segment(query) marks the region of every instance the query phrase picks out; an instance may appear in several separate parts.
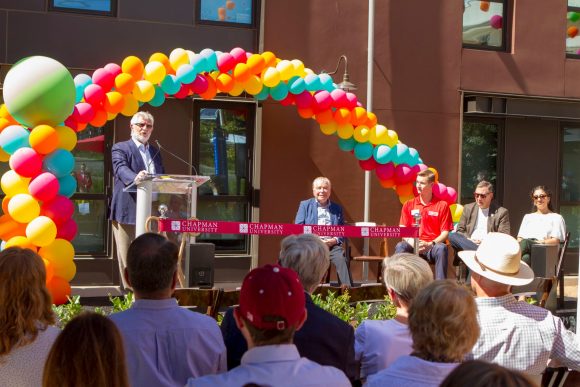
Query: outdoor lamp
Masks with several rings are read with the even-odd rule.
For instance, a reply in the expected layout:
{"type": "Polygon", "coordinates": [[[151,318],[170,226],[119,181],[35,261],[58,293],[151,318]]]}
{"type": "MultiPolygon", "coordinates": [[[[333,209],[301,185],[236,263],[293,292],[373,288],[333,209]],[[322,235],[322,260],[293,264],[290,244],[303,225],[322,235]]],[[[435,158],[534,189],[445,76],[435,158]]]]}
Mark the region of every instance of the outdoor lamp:
{"type": "Polygon", "coordinates": [[[339,59],[335,70],[326,74],[331,75],[336,74],[338,70],[341,62],[343,60],[344,60],[345,66],[344,74],[343,75],[343,79],[341,83],[337,84],[338,87],[346,92],[350,91],[354,91],[357,90],[357,86],[349,81],[348,67],[348,63],[346,55],[341,55],[339,59]]]}

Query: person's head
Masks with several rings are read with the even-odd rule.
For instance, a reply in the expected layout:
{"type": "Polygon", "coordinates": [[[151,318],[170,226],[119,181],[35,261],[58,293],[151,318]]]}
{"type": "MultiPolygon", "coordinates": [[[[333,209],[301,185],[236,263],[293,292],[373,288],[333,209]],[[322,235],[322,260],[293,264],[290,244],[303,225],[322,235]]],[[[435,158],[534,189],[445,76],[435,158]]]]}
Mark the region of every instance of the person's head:
{"type": "Polygon", "coordinates": [[[154,127],[154,119],[151,113],[144,111],[139,111],[133,115],[130,121],[131,136],[138,141],[143,144],[147,143],[150,137],[154,127]]]}
{"type": "Polygon", "coordinates": [[[474,192],[475,201],[479,208],[484,209],[488,209],[494,196],[493,190],[493,186],[490,182],[486,181],[480,181],[477,185],[474,192]]]}
{"type": "Polygon", "coordinates": [[[470,292],[464,287],[451,280],[437,280],[430,283],[419,292],[411,304],[409,311],[409,327],[413,342],[413,351],[423,359],[434,362],[461,362],[466,354],[472,349],[478,338],[480,331],[477,319],[477,307],[474,299],[470,292]]]}
{"type": "Polygon", "coordinates": [[[0,359],[14,348],[28,344],[35,340],[39,332],[55,322],[55,317],[52,311],[52,302],[51,297],[46,287],[46,272],[44,262],[36,253],[29,249],[23,249],[19,247],[10,247],[0,252],[0,312],[0,359]]]}
{"type": "Polygon", "coordinates": [[[85,172],[86,170],[86,165],[85,163],[81,163],[80,166],[80,170],[81,172],[85,172]]]}
{"type": "Polygon", "coordinates": [[[387,258],[383,261],[384,272],[383,270],[383,276],[386,288],[389,290],[389,294],[394,293],[394,295],[403,308],[408,308],[411,302],[422,288],[433,281],[433,274],[428,263],[423,259],[416,255],[409,253],[399,253],[387,258]]]}
{"type": "Polygon", "coordinates": [[[131,244],[128,250],[127,257],[126,279],[135,292],[136,297],[140,298],[153,299],[169,298],[175,286],[177,269],[178,255],[178,246],[161,235],[153,233],[145,233],[136,238],[131,244]]]}
{"type": "Polygon", "coordinates": [[[111,320],[99,314],[91,312],[84,312],[69,322],[54,343],[48,355],[45,365],[43,377],[43,387],[62,387],[88,385],[99,387],[124,387],[129,385],[127,373],[123,343],[119,330],[111,320]]]}
{"type": "Polygon", "coordinates": [[[317,235],[309,234],[301,234],[299,235],[290,235],[282,240],[279,261],[281,266],[292,269],[296,272],[305,291],[312,292],[318,285],[321,279],[326,273],[330,264],[329,254],[329,250],[317,235]]]}
{"type": "Polygon", "coordinates": [[[265,265],[249,272],[244,279],[240,293],[239,306],[235,309],[234,314],[237,325],[245,337],[249,347],[292,343],[294,332],[302,327],[306,319],[305,298],[304,291],[297,274],[293,270],[276,265],[265,265]]]}
{"type": "Polygon", "coordinates": [[[435,175],[433,171],[427,169],[418,173],[416,177],[416,184],[417,192],[421,195],[432,195],[432,187],[435,181],[435,175]]]}
{"type": "Polygon", "coordinates": [[[473,288],[479,296],[482,290],[490,296],[495,296],[507,293],[511,285],[521,286],[529,283],[534,279],[534,274],[531,268],[525,263],[521,261],[521,257],[520,246],[516,239],[507,234],[494,232],[487,235],[478,247],[476,251],[463,251],[459,252],[459,256],[471,270],[471,283],[473,288]]]}
{"type": "Polygon", "coordinates": [[[498,386],[507,387],[532,387],[536,386],[534,382],[530,380],[527,376],[520,372],[503,367],[499,365],[479,360],[471,360],[463,363],[457,367],[445,378],[440,387],[462,387],[466,386],[473,387],[494,387],[498,386]]]}
{"type": "Polygon", "coordinates": [[[317,177],[312,184],[313,196],[320,204],[325,205],[328,201],[330,197],[331,193],[331,183],[329,179],[325,177],[317,177]]]}
{"type": "Polygon", "coordinates": [[[551,201],[552,194],[551,190],[547,187],[542,185],[538,185],[532,189],[530,194],[532,202],[532,212],[538,211],[545,212],[549,211],[553,212],[554,210],[551,201]]]}

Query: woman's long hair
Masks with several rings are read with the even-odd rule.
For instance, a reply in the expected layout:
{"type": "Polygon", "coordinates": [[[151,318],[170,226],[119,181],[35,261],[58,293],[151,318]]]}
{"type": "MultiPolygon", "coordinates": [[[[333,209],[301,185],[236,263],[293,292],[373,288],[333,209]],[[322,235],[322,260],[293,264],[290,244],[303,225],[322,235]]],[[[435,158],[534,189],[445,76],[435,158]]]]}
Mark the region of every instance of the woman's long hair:
{"type": "Polygon", "coordinates": [[[538,185],[532,189],[530,193],[530,197],[532,200],[532,213],[537,211],[537,207],[536,207],[534,198],[533,197],[535,191],[537,190],[541,190],[545,192],[545,193],[550,199],[547,206],[550,211],[555,212],[552,203],[552,191],[546,186],[542,185],[538,185]]]}
{"type": "Polygon", "coordinates": [[[0,362],[3,356],[9,354],[12,349],[31,343],[36,339],[39,331],[45,330],[48,325],[54,324],[55,320],[51,305],[51,297],[46,287],[46,272],[43,260],[32,250],[18,247],[11,247],[0,252],[0,312],[0,362]]]}

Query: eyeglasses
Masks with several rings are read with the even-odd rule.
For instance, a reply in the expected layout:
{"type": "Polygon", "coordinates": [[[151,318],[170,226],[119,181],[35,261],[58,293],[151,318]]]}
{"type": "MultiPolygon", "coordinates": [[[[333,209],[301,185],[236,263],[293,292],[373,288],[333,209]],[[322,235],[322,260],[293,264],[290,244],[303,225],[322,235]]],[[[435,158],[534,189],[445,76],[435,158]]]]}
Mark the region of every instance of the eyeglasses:
{"type": "Polygon", "coordinates": [[[152,124],[140,123],[134,123],[134,125],[141,127],[139,128],[143,128],[146,127],[148,129],[152,129],[153,127],[153,125],[152,124]]]}
{"type": "Polygon", "coordinates": [[[486,194],[474,193],[474,196],[476,199],[479,198],[485,199],[489,194],[489,193],[486,194]]]}
{"type": "Polygon", "coordinates": [[[532,195],[532,198],[535,200],[544,199],[548,197],[549,196],[545,194],[542,194],[538,195],[532,195]]]}

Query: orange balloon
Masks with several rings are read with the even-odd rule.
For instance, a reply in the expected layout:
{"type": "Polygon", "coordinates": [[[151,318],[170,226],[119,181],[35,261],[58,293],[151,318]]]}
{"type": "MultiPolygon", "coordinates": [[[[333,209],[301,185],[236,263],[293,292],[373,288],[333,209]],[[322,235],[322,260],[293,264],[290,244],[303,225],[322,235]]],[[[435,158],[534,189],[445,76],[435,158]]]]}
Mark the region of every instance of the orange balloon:
{"type": "Polygon", "coordinates": [[[573,38],[577,36],[579,31],[577,27],[575,26],[569,26],[567,30],[567,35],[571,38],[573,38]]]}
{"type": "Polygon", "coordinates": [[[328,109],[317,113],[315,117],[317,122],[320,124],[325,124],[329,123],[334,120],[333,115],[332,109],[328,109]]]}
{"type": "Polygon", "coordinates": [[[212,77],[207,75],[202,75],[206,78],[208,85],[208,87],[206,91],[200,94],[201,97],[206,100],[210,100],[214,98],[215,97],[217,93],[217,89],[216,82],[212,77]]]}
{"type": "Polygon", "coordinates": [[[59,143],[59,137],[56,129],[51,126],[47,125],[38,125],[30,132],[29,141],[31,147],[38,153],[44,155],[48,154],[52,152],[58,147],[59,143]]]}
{"type": "Polygon", "coordinates": [[[396,187],[396,191],[398,196],[402,196],[407,197],[413,195],[413,184],[411,183],[407,183],[409,184],[397,185],[396,187]]]}
{"type": "Polygon", "coordinates": [[[333,117],[336,122],[340,125],[348,123],[350,123],[351,119],[351,111],[345,108],[338,108],[334,113],[333,117]]]}
{"type": "Polygon", "coordinates": [[[376,126],[377,122],[378,122],[377,117],[374,113],[370,112],[367,112],[367,123],[366,125],[370,127],[376,126]]]}
{"type": "Polygon", "coordinates": [[[67,296],[70,296],[71,292],[71,288],[68,282],[62,278],[57,276],[53,276],[51,280],[47,283],[47,287],[52,297],[53,303],[56,305],[60,305],[68,302],[67,296]]]}
{"type": "Polygon", "coordinates": [[[234,80],[235,78],[237,82],[243,83],[247,81],[250,77],[252,74],[252,72],[246,63],[238,63],[235,67],[233,72],[234,80]]]}
{"type": "Polygon", "coordinates": [[[5,196],[2,200],[2,209],[4,214],[8,214],[8,204],[11,198],[7,196],[5,196]]]}
{"type": "Polygon", "coordinates": [[[262,72],[266,65],[266,62],[263,56],[259,54],[254,54],[249,57],[247,61],[247,65],[250,70],[253,74],[258,74],[262,72]]]}
{"type": "Polygon", "coordinates": [[[95,109],[95,117],[90,122],[91,125],[95,127],[101,127],[106,124],[108,118],[107,113],[104,109],[98,108],[99,109],[95,109]]]}
{"type": "Polygon", "coordinates": [[[122,94],[118,92],[107,92],[106,97],[104,103],[104,108],[107,112],[115,114],[119,113],[123,110],[124,104],[124,99],[122,94]]]}
{"type": "Polygon", "coordinates": [[[43,258],[42,259],[45,265],[46,275],[46,284],[48,284],[52,279],[54,275],[54,270],[53,266],[51,262],[43,258]]]}
{"type": "Polygon", "coordinates": [[[480,1],[480,10],[484,12],[485,12],[489,11],[490,5],[489,1],[480,1]]]}
{"type": "Polygon", "coordinates": [[[115,88],[119,93],[126,94],[130,93],[133,89],[135,85],[135,80],[131,74],[123,73],[121,73],[116,76],[115,81],[115,88]]]}
{"type": "Polygon", "coordinates": [[[228,93],[233,89],[235,85],[235,81],[230,75],[226,73],[221,73],[223,74],[219,74],[216,80],[216,85],[219,91],[225,92],[228,93]]]}
{"type": "Polygon", "coordinates": [[[276,65],[276,55],[269,51],[266,51],[261,54],[265,61],[265,67],[272,67],[276,65]]]}
{"type": "Polygon", "coordinates": [[[0,133],[3,130],[8,126],[12,125],[9,120],[3,117],[0,117],[0,133]]]}
{"type": "Polygon", "coordinates": [[[435,168],[431,167],[427,168],[432,171],[434,173],[435,177],[434,183],[435,182],[436,184],[439,180],[439,177],[438,172],[435,168]]]}
{"type": "Polygon", "coordinates": [[[380,185],[384,188],[392,188],[395,186],[395,182],[394,179],[389,179],[385,180],[379,180],[380,185]]]}
{"type": "Polygon", "coordinates": [[[129,74],[136,80],[141,79],[143,72],[144,68],[144,64],[138,57],[134,56],[127,56],[123,61],[121,67],[123,72],[129,74]]]}
{"type": "Polygon", "coordinates": [[[312,118],[314,115],[313,109],[308,107],[306,108],[299,108],[297,109],[298,113],[302,118],[307,119],[312,118]]]}
{"type": "Polygon", "coordinates": [[[14,220],[7,214],[0,216],[0,239],[7,241],[15,236],[22,236],[26,235],[26,228],[27,224],[18,223],[14,220]]]}
{"type": "Polygon", "coordinates": [[[367,119],[367,112],[365,108],[356,106],[351,113],[351,122],[355,127],[360,125],[364,125],[366,123],[367,119]]]}

